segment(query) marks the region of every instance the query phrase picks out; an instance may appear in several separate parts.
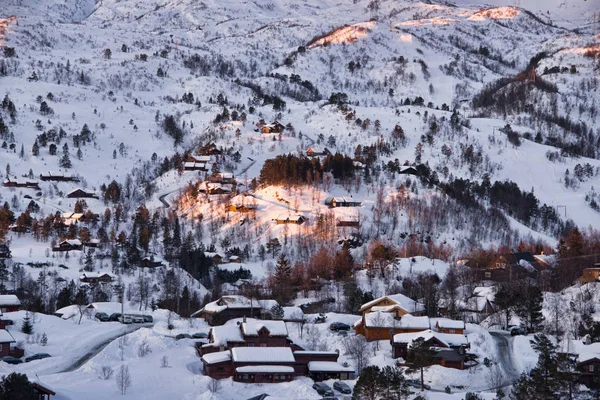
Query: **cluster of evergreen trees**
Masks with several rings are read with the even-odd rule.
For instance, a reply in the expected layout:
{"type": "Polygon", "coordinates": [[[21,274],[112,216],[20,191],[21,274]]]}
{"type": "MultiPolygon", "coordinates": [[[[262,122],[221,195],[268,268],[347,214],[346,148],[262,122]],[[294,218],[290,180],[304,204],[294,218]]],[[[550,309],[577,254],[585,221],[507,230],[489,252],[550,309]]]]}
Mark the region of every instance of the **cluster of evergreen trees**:
{"type": "Polygon", "coordinates": [[[492,185],[487,174],[481,183],[471,181],[467,179],[457,178],[441,185],[446,194],[465,205],[475,207],[478,201],[487,200],[492,206],[500,208],[519,221],[535,230],[539,228],[556,236],[563,235],[572,223],[562,221],[557,212],[554,208],[545,204],[539,207],[539,201],[533,192],[526,192],[521,190],[516,183],[507,180],[503,182],[497,181],[492,185]]]}
{"type": "Polygon", "coordinates": [[[305,156],[296,156],[292,154],[280,155],[273,159],[266,160],[260,174],[260,183],[267,185],[297,185],[310,184],[321,181],[324,172],[331,172],[335,179],[339,179],[350,178],[354,176],[355,170],[353,161],[350,157],[337,153],[334,155],[329,155],[323,160],[323,164],[317,157],[310,158],[305,156]]]}

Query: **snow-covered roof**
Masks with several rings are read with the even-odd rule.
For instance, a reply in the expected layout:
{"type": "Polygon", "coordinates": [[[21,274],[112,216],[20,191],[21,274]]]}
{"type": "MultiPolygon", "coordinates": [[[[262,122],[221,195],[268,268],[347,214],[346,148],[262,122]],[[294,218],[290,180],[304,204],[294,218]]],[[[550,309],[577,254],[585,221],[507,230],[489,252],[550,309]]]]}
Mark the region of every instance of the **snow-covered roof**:
{"type": "Polygon", "coordinates": [[[227,361],[231,360],[231,352],[229,350],[225,351],[217,352],[205,354],[202,356],[202,360],[208,364],[213,364],[227,361]]]}
{"type": "Polygon", "coordinates": [[[81,246],[82,244],[82,242],[78,239],[67,239],[60,243],[67,243],[73,246],[81,246]]]}
{"type": "Polygon", "coordinates": [[[304,313],[300,307],[294,306],[290,306],[288,307],[283,307],[284,313],[284,320],[300,320],[304,317],[304,313]]]}
{"type": "Polygon", "coordinates": [[[0,295],[0,305],[5,306],[20,306],[21,302],[20,301],[16,295],[0,295]]]}
{"type": "Polygon", "coordinates": [[[184,162],[184,167],[193,167],[204,168],[206,164],[203,162],[195,162],[193,161],[191,162],[187,161],[189,162],[184,162]]]}
{"type": "Polygon", "coordinates": [[[363,310],[375,305],[381,301],[386,298],[392,302],[396,304],[409,313],[420,312],[424,311],[425,309],[424,305],[402,294],[395,294],[393,295],[389,295],[378,298],[371,301],[362,305],[359,311],[363,311],[363,310]]]}
{"type": "Polygon", "coordinates": [[[274,306],[278,306],[279,304],[276,300],[270,299],[264,299],[260,300],[257,300],[258,303],[262,309],[270,311],[274,306]]]}
{"type": "Polygon", "coordinates": [[[236,368],[236,373],[294,373],[294,368],[290,366],[270,365],[261,365],[257,366],[245,366],[236,368]]]}
{"type": "Polygon", "coordinates": [[[231,349],[233,362],[251,362],[264,363],[277,362],[294,363],[295,361],[292,351],[289,347],[271,347],[267,348],[253,347],[238,347],[231,349]]]}
{"type": "Polygon", "coordinates": [[[253,336],[257,336],[259,331],[264,327],[269,330],[269,336],[288,336],[288,331],[285,322],[281,321],[264,321],[251,319],[247,319],[246,322],[242,322],[241,327],[244,335],[253,336]]]}
{"type": "Polygon", "coordinates": [[[8,331],[4,330],[0,330],[0,343],[10,343],[15,342],[15,340],[11,334],[8,331]]]}
{"type": "Polygon", "coordinates": [[[435,338],[441,342],[447,347],[456,346],[468,345],[468,340],[466,335],[456,334],[449,334],[441,333],[430,330],[425,330],[420,332],[402,333],[394,335],[393,340],[394,343],[411,343],[418,338],[422,338],[426,341],[435,338]]]}
{"type": "Polygon", "coordinates": [[[244,341],[240,327],[235,324],[227,324],[229,325],[218,326],[211,328],[211,333],[212,343],[215,345],[226,345],[230,342],[244,342],[244,341]]]}
{"type": "Polygon", "coordinates": [[[90,278],[93,279],[99,278],[106,275],[107,276],[108,276],[111,278],[115,278],[112,274],[104,272],[84,272],[80,277],[80,279],[90,278]]]}
{"type": "Polygon", "coordinates": [[[354,372],[354,368],[349,366],[345,366],[337,362],[325,361],[312,361],[308,363],[308,370],[311,372],[354,372]]]}
{"type": "Polygon", "coordinates": [[[300,221],[305,218],[301,215],[285,216],[280,215],[275,218],[276,221],[284,221],[286,220],[299,222],[300,221]]]}
{"type": "Polygon", "coordinates": [[[448,319],[449,318],[436,318],[431,320],[431,324],[434,326],[438,326],[441,329],[465,329],[465,325],[464,321],[448,319]]]}
{"type": "Polygon", "coordinates": [[[396,327],[400,324],[399,320],[395,318],[395,314],[391,313],[376,311],[378,312],[374,312],[365,314],[365,326],[372,328],[392,328],[396,327]]]}
{"type": "Polygon", "coordinates": [[[294,354],[303,355],[340,355],[336,352],[328,351],[310,351],[301,350],[297,351],[294,351],[294,354]]]}
{"type": "Polygon", "coordinates": [[[414,316],[409,314],[405,314],[407,315],[402,316],[399,323],[398,327],[405,328],[416,329],[420,328],[425,329],[429,329],[431,326],[429,317],[425,316],[414,316]]]}
{"type": "Polygon", "coordinates": [[[201,163],[205,163],[210,162],[210,156],[189,156],[190,158],[195,160],[197,162],[201,163]]]}
{"type": "Polygon", "coordinates": [[[206,304],[203,310],[209,313],[216,313],[221,312],[228,308],[250,308],[254,307],[258,308],[260,307],[254,299],[253,303],[249,298],[239,295],[228,295],[224,296],[217,300],[206,304]]]}

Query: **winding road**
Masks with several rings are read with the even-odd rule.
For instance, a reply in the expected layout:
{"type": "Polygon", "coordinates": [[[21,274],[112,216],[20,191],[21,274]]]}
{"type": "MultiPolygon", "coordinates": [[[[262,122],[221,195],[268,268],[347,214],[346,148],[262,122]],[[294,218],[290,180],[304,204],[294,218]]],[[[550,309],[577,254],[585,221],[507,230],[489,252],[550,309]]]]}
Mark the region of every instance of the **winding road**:
{"type": "Polygon", "coordinates": [[[152,327],[154,324],[140,324],[136,325],[129,325],[126,330],[115,335],[107,339],[101,343],[97,345],[84,355],[78,359],[72,364],[68,367],[60,372],[62,373],[67,372],[71,372],[77,369],[103,350],[105,348],[112,342],[117,339],[121,337],[136,331],[141,328],[146,327],[152,327]]]}

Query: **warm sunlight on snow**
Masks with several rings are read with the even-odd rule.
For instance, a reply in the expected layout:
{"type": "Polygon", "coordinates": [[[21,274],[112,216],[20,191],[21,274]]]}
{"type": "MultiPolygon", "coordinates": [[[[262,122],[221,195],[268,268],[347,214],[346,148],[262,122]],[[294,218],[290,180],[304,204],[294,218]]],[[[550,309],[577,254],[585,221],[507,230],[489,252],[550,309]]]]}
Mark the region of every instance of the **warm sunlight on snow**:
{"type": "Polygon", "coordinates": [[[517,8],[511,7],[499,7],[478,12],[469,17],[468,20],[475,21],[482,21],[486,19],[512,19],[521,13],[517,8]]]}
{"type": "Polygon", "coordinates": [[[336,30],[332,33],[316,41],[308,47],[312,48],[329,44],[354,43],[359,39],[367,36],[369,30],[373,29],[376,24],[373,20],[368,22],[362,23],[342,27],[336,30]]]}

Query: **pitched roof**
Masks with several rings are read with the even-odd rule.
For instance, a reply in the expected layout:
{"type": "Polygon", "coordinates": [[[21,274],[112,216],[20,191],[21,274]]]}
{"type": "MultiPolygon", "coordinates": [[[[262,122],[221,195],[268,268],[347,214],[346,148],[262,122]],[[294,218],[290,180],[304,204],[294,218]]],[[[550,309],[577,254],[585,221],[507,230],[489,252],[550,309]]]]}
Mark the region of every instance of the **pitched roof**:
{"type": "Polygon", "coordinates": [[[211,328],[211,332],[212,344],[217,345],[221,345],[225,346],[230,342],[244,342],[244,341],[240,327],[235,324],[228,324],[221,326],[216,326],[211,328]]]}
{"type": "Polygon", "coordinates": [[[296,362],[290,347],[270,347],[266,349],[258,347],[238,347],[231,349],[233,362],[245,362],[268,363],[276,362],[293,363],[296,362]]]}
{"type": "Polygon", "coordinates": [[[288,336],[288,331],[286,325],[284,321],[264,321],[251,319],[247,319],[246,322],[242,322],[241,327],[243,334],[249,336],[258,336],[258,332],[264,327],[269,331],[269,336],[288,336]]]}
{"type": "Polygon", "coordinates": [[[20,306],[21,302],[20,301],[16,295],[0,295],[0,305],[5,306],[20,306]]]}
{"type": "Polygon", "coordinates": [[[420,332],[402,333],[394,335],[393,339],[393,343],[410,343],[419,338],[423,338],[426,342],[434,338],[445,345],[446,347],[468,345],[468,340],[466,335],[456,334],[448,334],[436,332],[429,329],[420,332]]]}
{"type": "Polygon", "coordinates": [[[16,342],[12,335],[9,332],[5,330],[0,330],[0,343],[11,343],[16,342]]]}
{"type": "Polygon", "coordinates": [[[374,305],[386,298],[392,302],[400,306],[401,308],[410,313],[419,312],[423,312],[425,309],[424,305],[402,294],[396,294],[392,295],[387,295],[373,300],[369,302],[362,305],[359,311],[361,311],[374,305]]]}
{"type": "Polygon", "coordinates": [[[231,360],[231,352],[229,350],[225,351],[217,352],[205,354],[201,357],[203,361],[207,363],[208,364],[213,364],[227,361],[231,360]]]}
{"type": "Polygon", "coordinates": [[[311,372],[354,372],[354,368],[349,366],[345,366],[337,362],[325,361],[312,361],[308,363],[308,370],[311,372]]]}
{"type": "Polygon", "coordinates": [[[431,321],[436,326],[437,326],[442,329],[465,329],[465,325],[464,321],[448,319],[449,318],[436,318],[431,321]]]}

